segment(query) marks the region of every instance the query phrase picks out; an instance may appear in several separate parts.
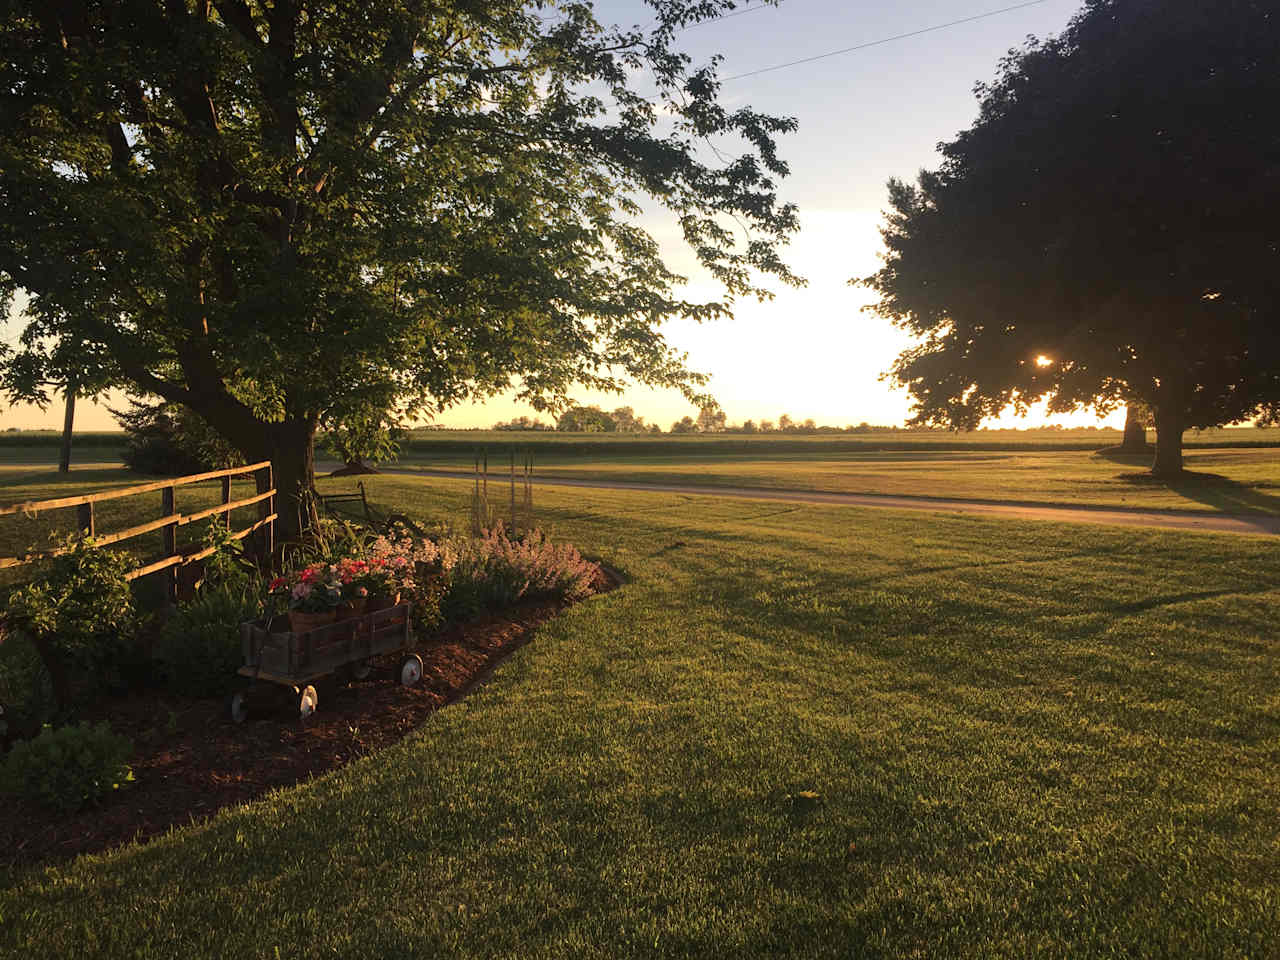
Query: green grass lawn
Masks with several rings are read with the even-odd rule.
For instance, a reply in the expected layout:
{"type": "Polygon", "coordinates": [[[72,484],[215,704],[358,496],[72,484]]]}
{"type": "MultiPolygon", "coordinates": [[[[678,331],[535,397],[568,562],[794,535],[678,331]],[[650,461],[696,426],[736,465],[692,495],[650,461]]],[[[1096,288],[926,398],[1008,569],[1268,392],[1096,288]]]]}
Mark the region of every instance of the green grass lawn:
{"type": "MultiPolygon", "coordinates": [[[[1280,941],[1279,690],[1276,630],[1280,561],[1270,540],[621,492],[537,490],[535,506],[549,528],[626,571],[630,584],[567,611],[466,702],[444,710],[403,742],[340,771],[143,846],[11,878],[0,895],[0,951],[12,956],[521,957],[1267,957],[1280,941]]],[[[465,484],[385,476],[368,481],[381,504],[427,516],[465,518],[465,484]]]]}

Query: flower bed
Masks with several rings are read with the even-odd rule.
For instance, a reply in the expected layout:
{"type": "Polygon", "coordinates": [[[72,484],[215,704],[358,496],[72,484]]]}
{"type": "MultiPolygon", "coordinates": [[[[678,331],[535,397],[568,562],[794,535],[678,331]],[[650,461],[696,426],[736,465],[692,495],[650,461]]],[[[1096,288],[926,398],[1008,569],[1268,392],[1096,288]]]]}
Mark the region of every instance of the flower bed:
{"type": "MultiPolygon", "coordinates": [[[[31,800],[8,800],[17,812],[0,831],[0,865],[30,862],[99,849],[135,835],[148,836],[191,818],[336,766],[404,734],[431,711],[455,699],[497,662],[526,641],[533,628],[565,605],[617,584],[570,546],[555,545],[538,532],[512,539],[500,527],[479,539],[444,537],[438,542],[404,535],[350,538],[267,582],[229,556],[210,559],[209,577],[194,601],[177,611],[152,642],[151,682],[123,697],[116,695],[64,704],[48,719],[104,722],[132,741],[131,766],[136,779],[98,806],[62,812],[36,807],[31,800]],[[413,604],[418,650],[425,667],[422,686],[412,690],[374,674],[344,687],[337,677],[325,677],[324,710],[302,725],[287,711],[237,727],[225,719],[220,697],[240,662],[237,623],[276,612],[330,616],[359,613],[359,605],[400,600],[413,604]]],[[[394,666],[389,656],[379,666],[385,674],[394,666]]]]}
{"type": "MultiPolygon", "coordinates": [[[[411,689],[388,680],[396,660],[376,662],[370,678],[322,693],[322,700],[334,705],[305,724],[273,715],[235,726],[225,719],[221,702],[152,693],[99,704],[91,718],[109,718],[113,729],[133,741],[132,769],[135,780],[111,802],[67,815],[22,802],[9,805],[10,816],[0,819],[0,869],[57,861],[135,840],[146,840],[277,788],[290,786],[334,769],[404,737],[436,710],[459,700],[532,637],[537,627],[557,614],[565,604],[543,601],[522,604],[507,612],[445,627],[420,651],[424,661],[423,681],[411,689]]],[[[592,588],[598,592],[611,590],[618,582],[602,572],[592,588]]]]}

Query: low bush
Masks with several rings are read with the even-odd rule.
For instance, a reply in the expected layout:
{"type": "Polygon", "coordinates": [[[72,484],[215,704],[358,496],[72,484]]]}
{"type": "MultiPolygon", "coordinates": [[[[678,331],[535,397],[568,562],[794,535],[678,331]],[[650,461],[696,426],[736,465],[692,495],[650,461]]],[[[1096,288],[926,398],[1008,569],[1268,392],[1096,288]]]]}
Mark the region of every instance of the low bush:
{"type": "Polygon", "coordinates": [[[48,672],[30,638],[18,632],[0,630],[0,746],[13,739],[34,737],[44,724],[56,718],[57,706],[48,672]]]}
{"type": "Polygon", "coordinates": [[[64,812],[71,812],[96,802],[134,779],[128,761],[133,748],[128,738],[112,733],[104,722],[97,726],[67,726],[56,730],[48,726],[35,739],[15,743],[0,771],[0,785],[6,793],[64,812]]]}
{"type": "Polygon", "coordinates": [[[177,693],[198,697],[222,696],[229,692],[236,679],[236,670],[244,662],[238,625],[261,615],[262,601],[256,583],[207,584],[198,591],[194,599],[180,608],[165,624],[156,641],[154,655],[166,686],[177,693]]]}
{"type": "Polygon", "coordinates": [[[42,661],[59,707],[70,708],[82,688],[118,685],[126,668],[133,666],[138,656],[134,641],[137,624],[133,598],[126,576],[134,561],[124,552],[96,549],[91,538],[71,537],[58,544],[59,555],[46,562],[41,578],[14,590],[8,597],[5,614],[8,631],[30,641],[42,661]]]}
{"type": "Polygon", "coordinates": [[[229,692],[235,681],[237,668],[243,663],[239,627],[241,622],[258,618],[263,610],[263,595],[258,571],[245,557],[224,526],[214,523],[207,532],[203,542],[215,552],[206,560],[204,578],[192,600],[184,605],[164,624],[152,652],[167,686],[175,692],[196,697],[220,696],[229,692]]]}
{"type": "Polygon", "coordinates": [[[486,609],[502,609],[522,600],[550,599],[575,600],[588,595],[598,570],[596,565],[584,559],[572,545],[555,545],[539,530],[531,531],[520,538],[511,539],[501,523],[478,538],[455,538],[440,544],[440,562],[445,572],[446,592],[442,602],[442,612],[447,619],[467,619],[486,609]]]}

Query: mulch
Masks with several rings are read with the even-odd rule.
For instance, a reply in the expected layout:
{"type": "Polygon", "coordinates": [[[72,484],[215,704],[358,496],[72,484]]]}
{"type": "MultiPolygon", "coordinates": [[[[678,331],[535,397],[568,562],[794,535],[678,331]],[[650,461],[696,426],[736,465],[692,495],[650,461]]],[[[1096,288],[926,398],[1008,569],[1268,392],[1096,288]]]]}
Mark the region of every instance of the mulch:
{"type": "MultiPolygon", "coordinates": [[[[297,703],[281,693],[278,710],[257,710],[241,725],[231,723],[225,703],[149,692],[105,702],[90,720],[107,719],[113,731],[129,736],[136,750],[131,763],[136,780],[99,805],[63,816],[40,807],[9,801],[0,825],[0,868],[14,868],[47,864],[164,834],[171,828],[203,820],[224,807],[245,803],[275,788],[291,786],[399,741],[435,711],[460,699],[486,679],[497,665],[532,639],[535,630],[566,606],[555,602],[528,603],[462,624],[450,625],[415,648],[425,664],[422,681],[411,689],[397,683],[401,655],[378,658],[371,675],[361,682],[318,684],[318,711],[306,722],[297,719],[297,703]]],[[[594,586],[597,593],[615,588],[619,580],[609,572],[602,572],[594,586]]]]}

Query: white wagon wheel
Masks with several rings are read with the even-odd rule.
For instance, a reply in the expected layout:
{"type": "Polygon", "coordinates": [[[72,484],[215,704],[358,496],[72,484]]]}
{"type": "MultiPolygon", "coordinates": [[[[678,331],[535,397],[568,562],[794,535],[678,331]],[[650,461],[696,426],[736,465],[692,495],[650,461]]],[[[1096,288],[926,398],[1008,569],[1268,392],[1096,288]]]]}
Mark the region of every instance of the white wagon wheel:
{"type": "Polygon", "coordinates": [[[423,673],[423,660],[416,654],[409,654],[401,664],[399,675],[401,684],[407,687],[415,686],[421,680],[423,673]]]}
{"type": "Polygon", "coordinates": [[[298,711],[300,720],[305,721],[311,718],[318,708],[318,694],[316,688],[312,685],[296,688],[298,693],[298,711]]]}
{"type": "Polygon", "coordinates": [[[232,693],[227,699],[227,712],[230,720],[236,724],[243,724],[249,715],[248,690],[239,690],[232,693]]]}

